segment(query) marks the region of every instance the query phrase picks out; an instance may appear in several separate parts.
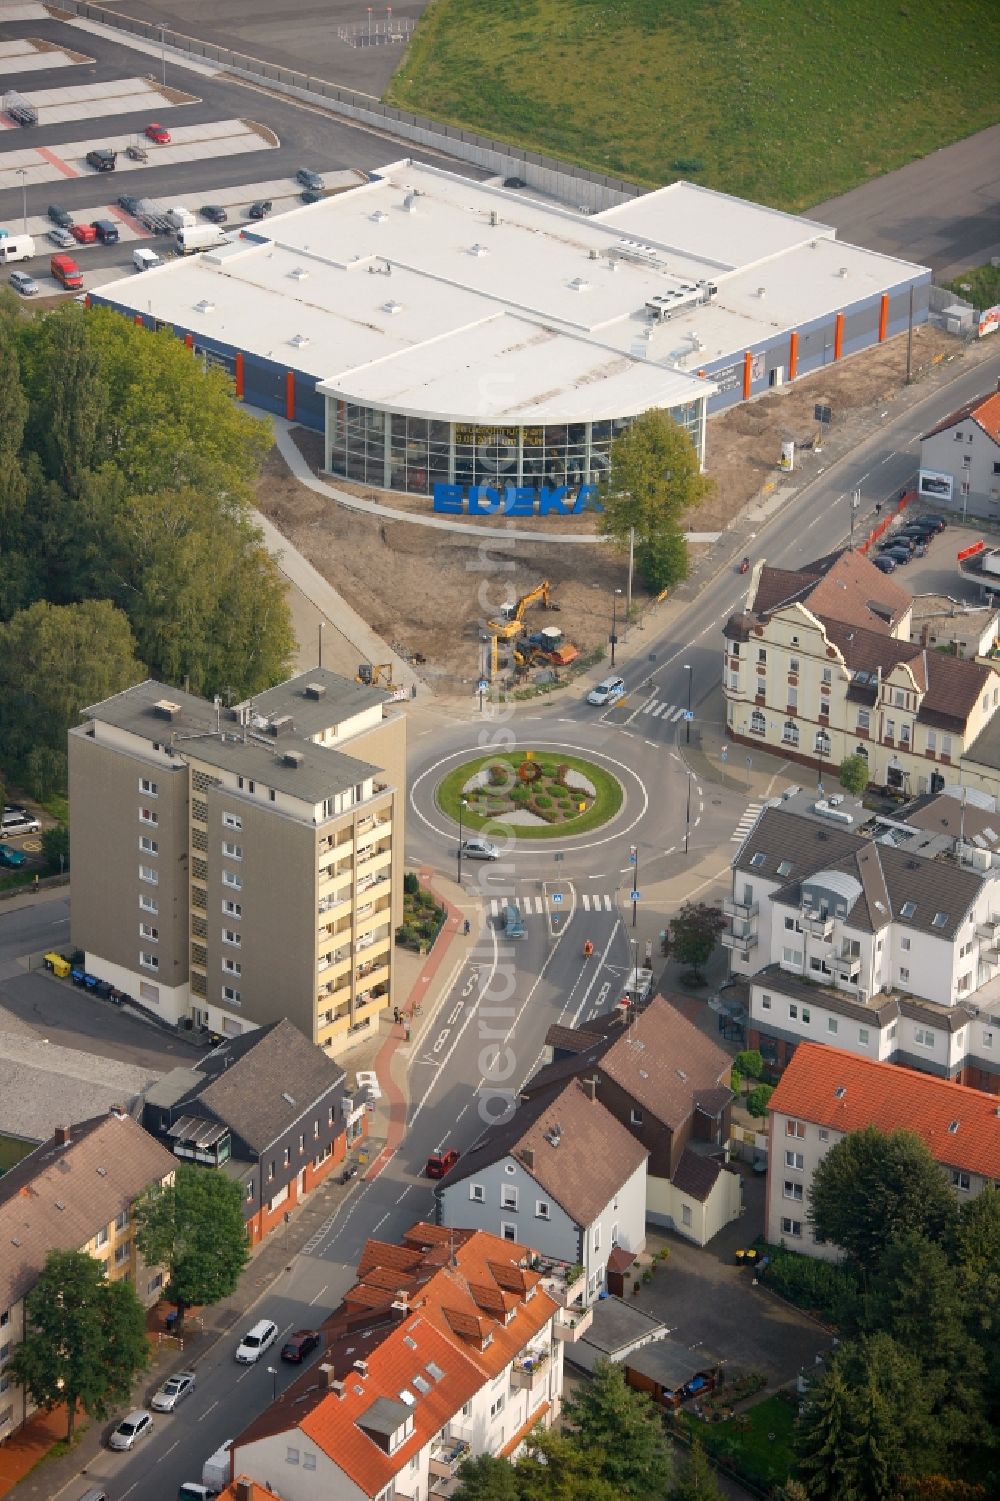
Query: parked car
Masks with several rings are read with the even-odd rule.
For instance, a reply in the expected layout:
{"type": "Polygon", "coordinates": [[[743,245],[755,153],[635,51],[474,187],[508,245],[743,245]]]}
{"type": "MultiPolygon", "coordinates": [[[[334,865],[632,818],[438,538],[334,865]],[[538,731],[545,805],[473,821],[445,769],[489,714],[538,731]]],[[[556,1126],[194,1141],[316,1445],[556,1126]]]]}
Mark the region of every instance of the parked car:
{"type": "Polygon", "coordinates": [[[503,180],[503,187],[509,189],[522,189],[527,186],[526,182],[518,176],[512,176],[503,180]]]}
{"type": "Polygon", "coordinates": [[[248,211],[248,217],[253,220],[258,220],[262,219],[271,213],[273,205],[270,200],[257,200],[250,204],[248,211]]]}
{"type": "Polygon", "coordinates": [[[47,209],[47,216],[51,222],[62,228],[68,229],[72,228],[73,220],[69,212],[60,206],[55,204],[50,204],[47,209]]]}
{"type": "Polygon", "coordinates": [[[154,122],[146,126],[144,133],[147,138],[157,144],[166,144],[170,142],[171,138],[170,131],[158,123],[154,122]]]}
{"type": "Polygon", "coordinates": [[[617,675],[605,679],[593,688],[587,695],[587,702],[592,705],[603,706],[609,706],[618,701],[625,694],[625,684],[623,679],[617,675]]]}
{"type": "Polygon", "coordinates": [[[6,837],[10,834],[16,835],[39,832],[41,828],[40,821],[25,808],[17,805],[5,805],[0,823],[0,837],[6,837]]]}
{"type": "Polygon", "coordinates": [[[444,1177],[458,1161],[460,1156],[459,1151],[453,1148],[439,1153],[433,1153],[428,1157],[425,1167],[426,1177],[434,1179],[439,1179],[444,1177]]]}
{"type": "Polygon", "coordinates": [[[92,224],[74,224],[71,230],[71,234],[76,242],[82,244],[88,244],[96,242],[98,237],[97,231],[92,224]]]}
{"type": "Polygon", "coordinates": [[[148,162],[148,151],[144,144],[135,142],[128,145],[126,149],[126,154],[129,159],[141,162],[148,162]]]}
{"type": "Polygon", "coordinates": [[[65,248],[71,246],[75,243],[74,238],[70,230],[64,228],[56,227],[47,232],[47,238],[49,242],[60,248],[65,248]]]}
{"type": "Polygon", "coordinates": [[[0,866],[16,869],[23,867],[26,863],[27,859],[26,855],[20,851],[0,844],[0,866]]]}
{"type": "Polygon", "coordinates": [[[319,173],[310,169],[302,168],[296,173],[296,181],[306,188],[318,191],[323,191],[325,187],[324,177],[319,173]]]}
{"type": "Polygon", "coordinates": [[[127,213],[131,215],[135,215],[140,207],[141,199],[131,194],[123,194],[118,196],[117,201],[117,205],[127,213]]]}
{"type": "Polygon", "coordinates": [[[945,517],[937,514],[928,514],[919,518],[926,523],[934,523],[938,532],[944,531],[948,523],[945,517]]]}
{"type": "Polygon", "coordinates": [[[153,1431],[153,1421],[149,1412],[143,1409],[136,1409],[129,1413],[110,1435],[108,1442],[110,1448],[116,1450],[131,1450],[138,1441],[153,1431]]]}
{"type": "Polygon", "coordinates": [[[895,570],[896,566],[894,559],[883,553],[878,555],[873,560],[874,566],[880,570],[883,574],[888,574],[895,570]]]}
{"type": "Polygon", "coordinates": [[[280,1352],[280,1359],[292,1363],[300,1363],[321,1344],[321,1336],[317,1330],[299,1330],[290,1335],[280,1352]]]}
{"type": "Polygon", "coordinates": [[[200,212],[203,218],[213,223],[218,224],[226,223],[228,219],[228,214],[226,209],[222,205],[209,204],[201,207],[200,212]]]}
{"type": "Polygon", "coordinates": [[[316,189],[304,189],[300,195],[300,199],[305,204],[312,204],[322,200],[326,196],[325,191],[316,189]]]}
{"type": "Polygon", "coordinates": [[[19,271],[9,272],[9,282],[14,291],[23,296],[30,296],[37,295],[40,289],[38,283],[29,274],[19,271]]]}
{"type": "Polygon", "coordinates": [[[499,847],[491,841],[479,838],[471,838],[463,841],[461,848],[461,854],[468,859],[493,861],[499,859],[499,847]]]}
{"type": "Polygon", "coordinates": [[[117,153],[111,148],[96,148],[88,152],[86,156],[86,163],[98,171],[113,171],[116,167],[117,153]]]}
{"type": "Polygon", "coordinates": [[[186,1370],[175,1374],[163,1382],[151,1400],[150,1407],[159,1412],[172,1412],[196,1387],[196,1375],[194,1371],[186,1370]]]}
{"type": "Polygon", "coordinates": [[[235,1361],[244,1364],[254,1364],[276,1339],[278,1332],[277,1325],[268,1320],[259,1320],[243,1337],[235,1353],[235,1361]]]}
{"type": "Polygon", "coordinates": [[[912,553],[910,549],[904,546],[896,546],[888,549],[880,555],[890,558],[899,566],[905,566],[911,561],[912,553]]]}

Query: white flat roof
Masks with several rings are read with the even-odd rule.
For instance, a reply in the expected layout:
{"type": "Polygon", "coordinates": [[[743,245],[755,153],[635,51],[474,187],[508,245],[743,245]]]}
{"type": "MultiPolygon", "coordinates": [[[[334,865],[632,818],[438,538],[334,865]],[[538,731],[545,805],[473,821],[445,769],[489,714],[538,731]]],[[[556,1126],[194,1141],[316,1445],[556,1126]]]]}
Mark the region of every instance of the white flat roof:
{"type": "Polygon", "coordinates": [[[342,398],[435,418],[515,422],[601,419],[702,398],[715,390],[697,371],[800,325],[906,281],[924,269],[836,241],[834,229],[681,182],[592,216],[406,160],[391,164],[357,188],[276,216],[225,250],[192,257],[102,288],[99,296],[205,337],[303,372],[342,398]],[[667,316],[652,322],[647,306],[656,300],[667,316]]]}

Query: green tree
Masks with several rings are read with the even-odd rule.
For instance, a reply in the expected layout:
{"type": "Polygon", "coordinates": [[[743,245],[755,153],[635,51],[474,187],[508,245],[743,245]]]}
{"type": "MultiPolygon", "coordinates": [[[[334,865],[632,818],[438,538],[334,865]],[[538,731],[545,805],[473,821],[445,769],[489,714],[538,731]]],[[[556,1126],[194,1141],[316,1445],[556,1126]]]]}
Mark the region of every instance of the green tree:
{"type": "Polygon", "coordinates": [[[877,1269],[888,1244],[912,1232],[941,1243],[955,1231],[958,1217],[954,1198],[941,1170],[922,1141],[913,1133],[900,1129],[885,1135],[873,1126],[849,1134],[831,1148],[814,1172],[808,1216],[817,1234],[842,1248],[863,1276],[870,1278],[877,1269]]]}
{"type": "Polygon", "coordinates": [[[55,606],[39,601],[0,627],[0,699],[5,707],[0,724],[0,754],[8,764],[27,765],[31,751],[42,746],[64,758],[67,730],[78,722],[80,711],[142,679],[145,674],[134,652],[134,641],[126,618],[108,601],[87,601],[75,605],[55,606]]]}
{"type": "Polygon", "coordinates": [[[242,1209],[243,1195],[241,1184],[215,1171],[182,1164],[177,1170],[173,1184],[152,1187],[135,1206],[137,1246],[148,1263],[169,1268],[171,1294],[177,1305],[179,1324],[189,1306],[214,1304],[234,1291],[249,1257],[242,1209]]]}
{"type": "Polygon", "coordinates": [[[485,1454],[463,1462],[458,1472],[459,1485],[454,1496],[454,1501],[520,1501],[521,1491],[515,1469],[507,1460],[485,1454]]]}
{"type": "Polygon", "coordinates": [[[598,1448],[582,1446],[578,1436],[548,1430],[529,1441],[528,1451],[515,1466],[520,1495],[524,1501],[622,1501],[623,1496],[648,1499],[665,1492],[619,1490],[607,1477],[604,1457],[598,1448]]]}
{"type": "Polygon", "coordinates": [[[767,1113],[768,1103],[774,1091],[772,1086],[765,1084],[760,1084],[748,1092],[746,1100],[746,1105],[748,1112],[752,1117],[764,1119],[767,1113]]]}
{"type": "Polygon", "coordinates": [[[856,753],[845,758],[840,765],[838,774],[840,782],[846,791],[855,796],[861,796],[867,788],[870,779],[868,763],[865,758],[856,753]]]}
{"type": "Polygon", "coordinates": [[[107,455],[114,414],[110,408],[89,314],[73,302],[56,314],[37,321],[37,326],[21,337],[30,341],[37,400],[32,403],[29,436],[32,446],[43,458],[46,475],[72,494],[76,492],[86,472],[100,467],[107,455]]]}
{"type": "Polygon", "coordinates": [[[811,1501],[854,1501],[859,1495],[857,1442],[854,1425],[853,1397],[837,1362],[833,1360],[824,1376],[811,1386],[797,1421],[794,1441],[798,1475],[811,1501]]]}
{"type": "Polygon", "coordinates": [[[695,1437],[687,1454],[681,1463],[677,1480],[669,1493],[670,1501],[722,1501],[722,1495],[712,1466],[699,1439],[695,1437]]]}
{"type": "Polygon", "coordinates": [[[761,1079],[764,1069],[763,1057],[758,1049],[750,1049],[739,1051],[733,1061],[733,1065],[742,1076],[757,1080],[761,1079]]]}
{"type": "Polygon", "coordinates": [[[145,1336],[145,1313],[128,1282],[109,1283],[98,1260],[81,1251],[51,1251],[36,1284],[25,1300],[25,1340],[15,1347],[7,1370],[16,1382],[26,1387],[35,1403],[49,1411],[65,1401],[67,1409],[67,1438],[73,1439],[78,1406],[92,1418],[104,1418],[113,1405],[127,1398],[135,1377],[148,1363],[148,1346],[145,1336]]]}
{"type": "Polygon", "coordinates": [[[951,1438],[942,1431],[920,1360],[883,1332],[840,1345],[832,1361],[840,1370],[853,1397],[853,1432],[864,1487],[860,1495],[878,1501],[895,1494],[904,1475],[920,1473],[935,1466],[951,1438]]]}
{"type": "Polygon", "coordinates": [[[704,903],[686,903],[680,909],[669,926],[669,954],[680,963],[686,965],[698,975],[711,957],[720,936],[727,924],[721,909],[704,903]]]}
{"type": "Polygon", "coordinates": [[[52,873],[61,873],[69,870],[70,856],[70,839],[68,826],[61,824],[56,824],[44,830],[41,837],[42,851],[48,871],[52,873]]]}
{"type": "Polygon", "coordinates": [[[619,1495],[642,1501],[665,1493],[671,1479],[671,1459],[659,1412],[648,1397],[627,1385],[622,1366],[601,1361],[596,1367],[591,1380],[574,1399],[567,1400],[564,1405],[565,1420],[572,1430],[574,1443],[583,1450],[600,1458],[602,1474],[619,1495]]]}
{"type": "Polygon", "coordinates": [[[700,471],[698,456],[688,433],[663,410],[651,410],[636,419],[612,444],[609,475],[599,490],[604,510],[599,519],[599,530],[618,547],[625,549],[634,530],[636,568],[648,588],[655,593],[685,578],[688,564],[682,519],[686,511],[700,503],[711,493],[712,483],[700,471]]]}

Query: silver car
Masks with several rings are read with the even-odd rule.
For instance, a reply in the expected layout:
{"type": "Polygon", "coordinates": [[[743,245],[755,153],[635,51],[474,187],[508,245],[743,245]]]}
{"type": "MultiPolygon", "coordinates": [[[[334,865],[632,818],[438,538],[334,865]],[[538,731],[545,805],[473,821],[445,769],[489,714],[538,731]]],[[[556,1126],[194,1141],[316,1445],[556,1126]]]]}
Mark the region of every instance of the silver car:
{"type": "Polygon", "coordinates": [[[150,1413],[143,1409],[137,1409],[129,1413],[112,1433],[108,1441],[110,1449],[124,1451],[131,1450],[138,1440],[154,1430],[150,1413]]]}
{"type": "Polygon", "coordinates": [[[15,291],[24,296],[30,296],[37,295],[39,291],[38,283],[26,272],[14,271],[9,274],[9,283],[15,291]]]}
{"type": "Polygon", "coordinates": [[[177,1373],[164,1381],[151,1400],[151,1408],[158,1412],[170,1412],[194,1390],[196,1383],[196,1373],[190,1370],[177,1373]]]}
{"type": "Polygon", "coordinates": [[[74,246],[76,242],[72,234],[68,229],[60,227],[55,227],[47,232],[47,239],[53,244],[60,248],[65,248],[74,246]]]}
{"type": "Polygon", "coordinates": [[[461,848],[462,856],[469,859],[487,860],[491,861],[499,859],[500,851],[497,845],[485,839],[474,838],[463,841],[461,848]]]}

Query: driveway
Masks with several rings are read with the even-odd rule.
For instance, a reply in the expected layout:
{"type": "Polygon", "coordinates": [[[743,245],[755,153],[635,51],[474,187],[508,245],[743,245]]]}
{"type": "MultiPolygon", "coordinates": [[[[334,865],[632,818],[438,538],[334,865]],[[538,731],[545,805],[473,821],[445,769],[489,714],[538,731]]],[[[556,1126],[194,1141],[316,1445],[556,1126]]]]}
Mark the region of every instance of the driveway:
{"type": "Polygon", "coordinates": [[[743,1174],[746,1210],[741,1218],[721,1231],[708,1248],[701,1250],[674,1234],[650,1233],[646,1244],[650,1252],[667,1245],[671,1255],[637,1297],[641,1308],[665,1321],[673,1339],[691,1348],[700,1347],[723,1358],[729,1368],[758,1368],[767,1372],[771,1386],[783,1385],[814,1364],[817,1355],[831,1348],[831,1336],[817,1323],[760,1286],[754,1286],[751,1270],[735,1265],[735,1249],[750,1245],[763,1227],[764,1181],[751,1174],[743,1174]]]}

